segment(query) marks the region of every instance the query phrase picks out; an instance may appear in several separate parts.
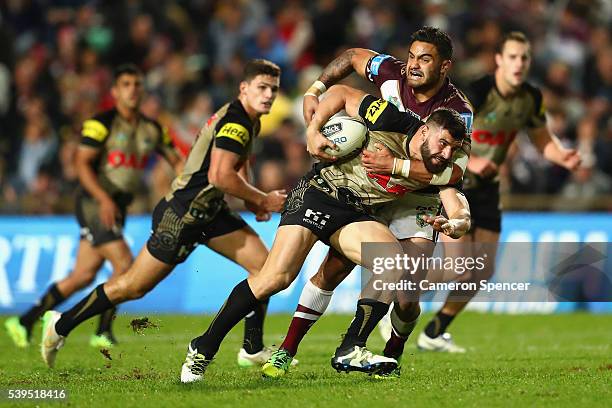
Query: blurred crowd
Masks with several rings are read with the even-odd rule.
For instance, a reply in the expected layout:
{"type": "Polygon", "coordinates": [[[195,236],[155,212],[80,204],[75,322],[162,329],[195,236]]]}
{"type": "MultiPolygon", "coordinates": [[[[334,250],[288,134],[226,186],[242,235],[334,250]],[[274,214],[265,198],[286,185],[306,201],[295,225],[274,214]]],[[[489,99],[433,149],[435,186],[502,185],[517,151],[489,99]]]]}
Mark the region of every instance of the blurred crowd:
{"type": "MultiPolygon", "coordinates": [[[[517,194],[550,194],[578,203],[573,209],[611,209],[610,200],[603,199],[612,190],[612,2],[604,0],[505,0],[501,1],[435,0],[218,0],[147,1],[131,0],[7,0],[0,3],[0,213],[61,213],[71,211],[73,191],[78,182],[73,160],[79,141],[79,132],[82,121],[113,105],[109,92],[113,66],[130,61],[144,69],[147,93],[141,110],[169,128],[176,145],[186,153],[201,124],[221,105],[235,96],[245,60],[256,57],[268,58],[283,68],[280,94],[270,115],[265,117],[253,164],[255,182],[263,189],[290,188],[311,164],[304,145],[304,127],[301,112],[301,96],[329,61],[349,47],[365,47],[406,59],[410,34],[425,24],[440,27],[450,34],[455,46],[454,67],[450,78],[460,86],[495,69],[494,49],[501,35],[508,30],[522,30],[532,39],[534,60],[529,80],[543,89],[551,128],[564,144],[581,150],[584,166],[573,175],[546,163],[525,137],[519,137],[512,151],[510,165],[503,171],[505,191],[517,194]]],[[[145,211],[166,191],[173,174],[161,161],[151,161],[137,210],[145,211]]],[[[371,86],[354,75],[346,81],[373,92],[371,86]]]]}

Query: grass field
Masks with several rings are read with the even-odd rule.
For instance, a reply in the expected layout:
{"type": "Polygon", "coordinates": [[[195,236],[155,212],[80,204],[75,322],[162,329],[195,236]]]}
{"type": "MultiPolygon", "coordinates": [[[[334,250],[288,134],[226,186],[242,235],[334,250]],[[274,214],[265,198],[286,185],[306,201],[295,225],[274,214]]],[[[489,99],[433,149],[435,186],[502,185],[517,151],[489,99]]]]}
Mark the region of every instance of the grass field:
{"type": "MultiPolygon", "coordinates": [[[[319,407],[356,406],[380,407],[499,406],[575,407],[612,406],[612,316],[580,314],[542,316],[538,315],[487,315],[464,313],[452,327],[456,342],[471,348],[466,355],[430,354],[418,352],[411,340],[403,362],[402,379],[379,381],[359,373],[338,374],[329,366],[329,359],[351,317],[343,315],[324,316],[311,331],[302,344],[299,355],[300,365],[285,378],[278,380],[262,379],[257,369],[240,369],[234,361],[242,336],[242,325],[230,334],[207,373],[205,382],[186,386],[179,383],[178,377],[188,340],[205,328],[211,317],[158,315],[148,317],[160,326],[156,329],[147,329],[142,335],[136,334],[128,327],[132,317],[120,315],[115,322],[116,333],[122,344],[111,350],[112,361],[86,344],[95,321],[89,322],[73,332],[64,348],[60,352],[55,370],[45,369],[35,345],[24,351],[16,349],[4,333],[0,337],[0,388],[66,388],[69,394],[67,405],[72,406],[138,407],[161,406],[200,406],[319,407]]],[[[289,315],[273,315],[266,320],[267,344],[279,344],[289,322],[289,315]]],[[[371,350],[380,352],[383,344],[376,332],[369,344],[371,350]]],[[[423,318],[417,332],[427,319],[423,318]]]]}

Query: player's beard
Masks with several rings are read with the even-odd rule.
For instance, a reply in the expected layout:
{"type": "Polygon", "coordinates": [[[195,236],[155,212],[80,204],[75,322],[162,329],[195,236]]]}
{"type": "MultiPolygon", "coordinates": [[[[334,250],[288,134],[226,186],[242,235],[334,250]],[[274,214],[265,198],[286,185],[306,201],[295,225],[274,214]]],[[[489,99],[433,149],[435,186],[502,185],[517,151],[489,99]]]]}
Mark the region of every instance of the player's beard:
{"type": "Polygon", "coordinates": [[[448,161],[437,155],[432,155],[426,140],[421,146],[421,155],[423,159],[424,164],[427,170],[432,174],[441,172],[448,165],[448,161]],[[434,156],[440,162],[436,163],[432,162],[434,156]]]}

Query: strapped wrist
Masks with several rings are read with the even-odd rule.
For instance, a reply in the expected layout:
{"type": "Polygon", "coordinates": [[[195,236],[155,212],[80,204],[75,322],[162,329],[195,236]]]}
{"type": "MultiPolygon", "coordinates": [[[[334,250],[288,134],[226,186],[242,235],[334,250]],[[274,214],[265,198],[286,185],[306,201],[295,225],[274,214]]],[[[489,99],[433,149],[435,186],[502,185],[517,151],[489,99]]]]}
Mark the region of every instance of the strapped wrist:
{"type": "Polygon", "coordinates": [[[312,95],[317,97],[326,92],[327,88],[324,83],[319,80],[317,80],[312,84],[306,92],[305,95],[312,95]]]}

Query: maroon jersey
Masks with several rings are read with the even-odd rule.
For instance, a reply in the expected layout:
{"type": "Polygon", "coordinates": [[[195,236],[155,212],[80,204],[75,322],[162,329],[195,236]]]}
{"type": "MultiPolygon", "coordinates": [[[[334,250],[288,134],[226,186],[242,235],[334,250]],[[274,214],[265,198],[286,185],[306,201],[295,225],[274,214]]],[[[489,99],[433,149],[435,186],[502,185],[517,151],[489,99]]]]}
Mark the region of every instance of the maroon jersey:
{"type": "Polygon", "coordinates": [[[464,118],[469,133],[470,134],[473,121],[473,109],[466,96],[453,85],[448,78],[436,94],[424,102],[417,102],[412,89],[407,83],[406,74],[406,63],[388,55],[379,54],[370,58],[366,66],[366,77],[380,89],[382,97],[393,104],[401,111],[410,113],[422,120],[426,119],[436,108],[443,107],[454,109],[464,118]]]}

